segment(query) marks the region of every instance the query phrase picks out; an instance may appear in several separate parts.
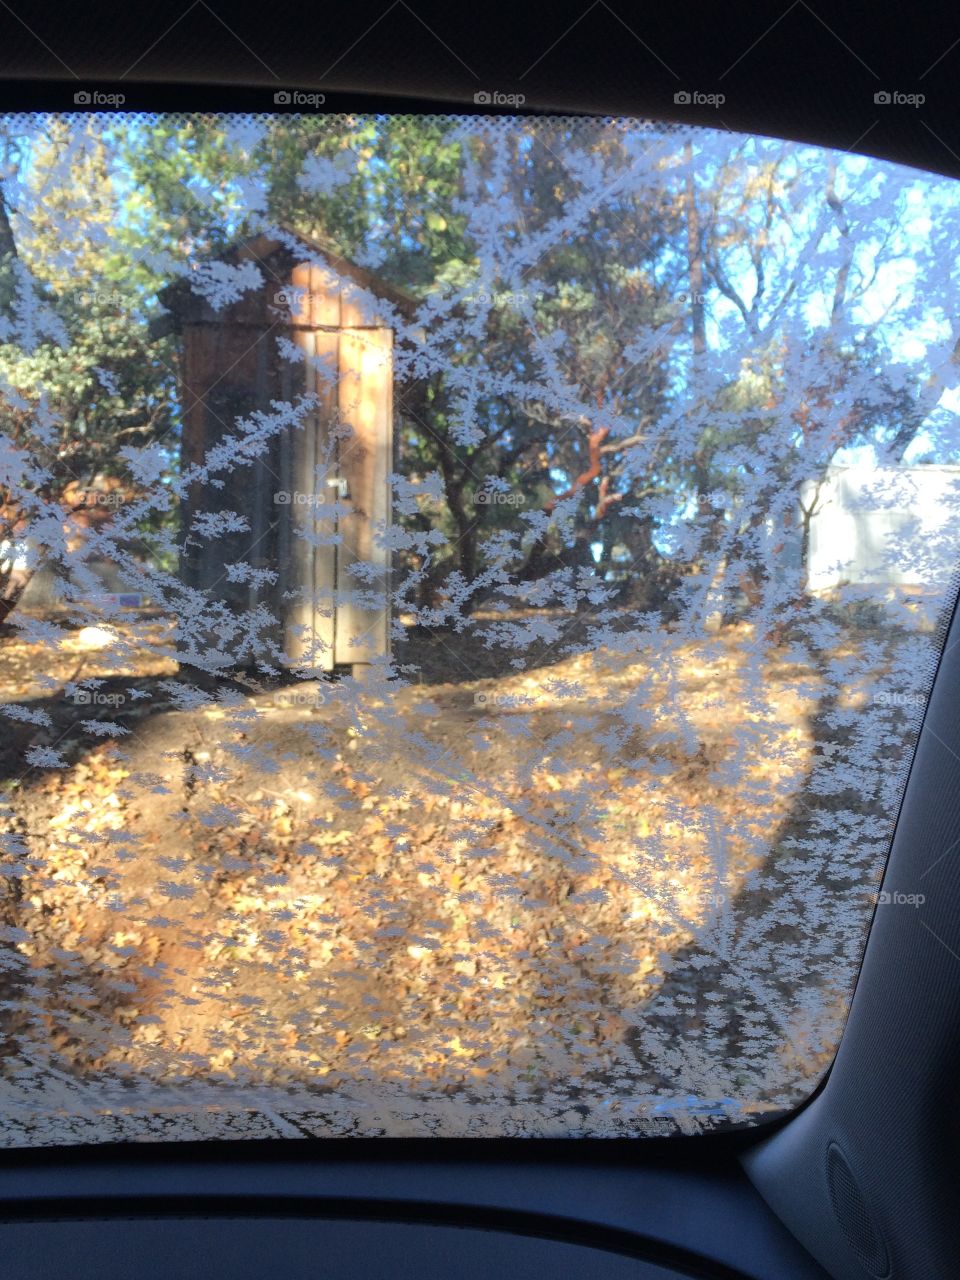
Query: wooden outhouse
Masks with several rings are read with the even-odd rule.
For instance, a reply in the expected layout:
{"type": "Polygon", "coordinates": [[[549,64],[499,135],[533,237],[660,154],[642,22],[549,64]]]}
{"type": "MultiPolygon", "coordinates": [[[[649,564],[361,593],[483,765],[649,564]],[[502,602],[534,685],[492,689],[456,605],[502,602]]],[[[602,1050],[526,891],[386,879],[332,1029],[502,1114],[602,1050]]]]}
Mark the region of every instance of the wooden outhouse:
{"type": "MultiPolygon", "coordinates": [[[[192,486],[183,504],[182,573],[184,581],[238,612],[264,606],[279,622],[271,637],[282,647],[284,664],[325,670],[367,663],[390,652],[390,558],[383,532],[390,523],[393,438],[393,333],[397,317],[411,317],[415,300],[320,243],[283,227],[279,239],[262,235],[240,243],[201,270],[200,291],[187,276],[160,294],[181,341],[182,453],[183,470],[206,463],[224,438],[242,436],[253,425],[311,392],[318,402],[297,424],[288,424],[232,470],[215,468],[204,482],[192,486]],[[243,531],[211,532],[210,515],[235,511],[246,518],[243,531]],[[227,566],[241,563],[266,573],[227,571],[227,566]]],[[[263,655],[244,651],[243,660],[252,664],[263,655]]]]}

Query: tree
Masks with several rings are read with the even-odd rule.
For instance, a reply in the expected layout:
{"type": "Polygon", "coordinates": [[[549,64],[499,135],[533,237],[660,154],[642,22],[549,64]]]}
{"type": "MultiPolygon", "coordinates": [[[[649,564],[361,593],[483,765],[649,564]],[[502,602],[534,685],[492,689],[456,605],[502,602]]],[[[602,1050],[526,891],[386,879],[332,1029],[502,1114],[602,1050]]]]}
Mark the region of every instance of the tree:
{"type": "Polygon", "coordinates": [[[123,215],[123,198],[112,169],[111,143],[95,118],[79,130],[53,118],[33,136],[5,137],[7,155],[20,155],[20,173],[8,162],[0,200],[0,239],[6,247],[0,261],[6,303],[0,321],[0,425],[7,440],[9,466],[0,513],[0,541],[6,548],[0,574],[0,623],[10,615],[40,563],[77,547],[85,528],[105,523],[121,501],[135,496],[119,450],[165,438],[173,426],[173,352],[170,345],[150,338],[141,287],[132,279],[114,232],[123,215]]]}

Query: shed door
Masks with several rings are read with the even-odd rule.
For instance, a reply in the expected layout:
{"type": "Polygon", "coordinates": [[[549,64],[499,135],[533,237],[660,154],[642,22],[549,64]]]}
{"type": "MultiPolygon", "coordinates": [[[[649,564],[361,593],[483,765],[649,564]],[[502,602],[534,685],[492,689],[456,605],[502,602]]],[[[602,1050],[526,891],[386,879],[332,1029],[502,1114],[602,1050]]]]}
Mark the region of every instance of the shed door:
{"type": "Polygon", "coordinates": [[[342,330],[340,336],[339,417],[350,430],[339,440],[339,468],[340,492],[336,566],[335,663],[340,664],[364,663],[390,652],[390,613],[389,551],[385,548],[383,532],[390,520],[390,476],[392,469],[392,330],[385,328],[342,330]]]}
{"type": "Polygon", "coordinates": [[[291,492],[289,560],[283,579],[290,595],[284,610],[285,630],[284,648],[292,663],[329,671],[334,667],[336,552],[335,488],[336,476],[335,442],[331,438],[330,425],[338,415],[335,379],[339,357],[339,335],[334,331],[298,329],[293,336],[304,353],[308,375],[307,385],[318,397],[317,413],[301,429],[290,432],[291,478],[285,487],[291,492]],[[327,378],[321,370],[330,370],[327,378]]]}
{"type": "Polygon", "coordinates": [[[391,506],[389,478],[392,468],[392,331],[387,328],[298,330],[296,338],[315,373],[314,386],[319,401],[317,414],[304,430],[292,433],[293,500],[290,506],[292,529],[289,580],[297,598],[286,611],[285,650],[293,663],[305,662],[318,669],[365,663],[390,653],[389,573],[390,558],[381,533],[390,521],[391,506]]]}

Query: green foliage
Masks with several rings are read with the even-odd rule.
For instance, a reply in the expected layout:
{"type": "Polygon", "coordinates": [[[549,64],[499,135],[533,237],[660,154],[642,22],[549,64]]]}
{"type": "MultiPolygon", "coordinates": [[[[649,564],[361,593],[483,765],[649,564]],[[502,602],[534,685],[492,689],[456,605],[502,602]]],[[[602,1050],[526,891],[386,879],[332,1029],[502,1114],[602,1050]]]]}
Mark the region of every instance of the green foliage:
{"type": "MultiPolygon", "coordinates": [[[[518,123],[506,132],[464,131],[434,117],[329,116],[229,118],[160,115],[116,123],[48,118],[34,135],[0,137],[0,320],[0,377],[15,394],[0,401],[0,426],[20,442],[48,417],[56,427],[35,452],[47,469],[50,495],[97,475],[122,474],[121,446],[162,442],[175,469],[179,427],[173,338],[152,336],[158,293],[185,264],[207,260],[244,235],[279,222],[322,240],[413,294],[436,302],[442,322],[464,333],[432,376],[397,388],[398,469],[412,481],[438,472],[443,493],[400,521],[447,535],[429,559],[409,555],[425,598],[436,596],[454,569],[473,581],[501,554],[504,533],[524,534],[520,578],[588,568],[609,581],[637,583],[648,601],[693,569],[682,524],[712,518],[714,532],[698,544],[701,559],[721,544],[725,512],[684,514],[705,492],[726,494],[730,512],[750,463],[730,461],[759,447],[771,416],[795,393],[788,366],[797,357],[763,327],[779,306],[793,305],[797,343],[816,336],[819,375],[792,406],[797,452],[822,467],[839,447],[869,441],[901,453],[923,421],[915,382],[886,376],[882,343],[838,324],[857,286],[857,262],[833,167],[822,177],[834,256],[824,278],[833,290],[833,320],[821,328],[802,316],[799,217],[805,167],[789,149],[755,159],[749,142],[701,165],[693,186],[665,163],[660,180],[634,181],[638,157],[627,134],[615,128],[574,133],[566,121],[518,123]],[[738,328],[749,336],[753,356],[737,372],[704,390],[698,381],[706,351],[738,328]],[[677,451],[667,433],[645,434],[685,403],[696,416],[696,448],[677,451]],[[27,290],[38,318],[30,342],[9,326],[27,290]],[[688,294],[695,278],[702,288],[700,345],[677,341],[699,324],[688,294]],[[822,428],[842,392],[846,409],[835,431],[822,428]],[[535,241],[544,247],[530,262],[516,254],[535,241]],[[534,530],[534,516],[556,512],[558,518],[534,530]]],[[[796,468],[788,449],[772,472],[784,479],[796,468]]],[[[173,511],[153,523],[173,528],[173,511]]]]}
{"type": "MultiPolygon", "coordinates": [[[[6,155],[17,154],[20,169],[7,165],[0,228],[9,228],[9,250],[2,260],[0,377],[6,393],[0,398],[0,430],[40,466],[36,493],[45,500],[60,501],[67,512],[85,504],[84,493],[110,477],[124,477],[129,497],[135,496],[119,449],[167,441],[170,468],[176,467],[175,350],[171,338],[155,340],[149,333],[149,300],[160,278],[147,267],[131,270],[125,241],[137,232],[125,223],[126,190],[118,179],[114,146],[100,121],[93,119],[80,129],[54,117],[32,138],[4,138],[6,155]],[[24,330],[24,316],[36,315],[33,331],[24,330]]],[[[0,536],[9,537],[21,527],[25,514],[21,503],[6,501],[0,509],[0,536]]],[[[144,522],[160,527],[165,521],[155,517],[144,522]]]]}

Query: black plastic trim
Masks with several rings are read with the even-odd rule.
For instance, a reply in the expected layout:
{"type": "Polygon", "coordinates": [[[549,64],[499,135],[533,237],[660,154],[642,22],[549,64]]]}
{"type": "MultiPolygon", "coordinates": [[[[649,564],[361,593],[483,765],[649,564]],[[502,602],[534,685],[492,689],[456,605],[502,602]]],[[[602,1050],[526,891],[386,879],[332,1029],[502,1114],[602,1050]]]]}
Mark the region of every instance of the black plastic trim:
{"type": "Polygon", "coordinates": [[[168,1196],[125,1201],[124,1197],[94,1198],[70,1197],[0,1206],[0,1224],[19,1222],[214,1219],[296,1219],[386,1222],[481,1229],[562,1242],[633,1257],[672,1268],[695,1280],[744,1280],[744,1273],[687,1249],[677,1247],[644,1233],[603,1226],[591,1222],[530,1211],[417,1201],[263,1196],[252,1194],[247,1197],[207,1196],[197,1197],[168,1196]]]}

